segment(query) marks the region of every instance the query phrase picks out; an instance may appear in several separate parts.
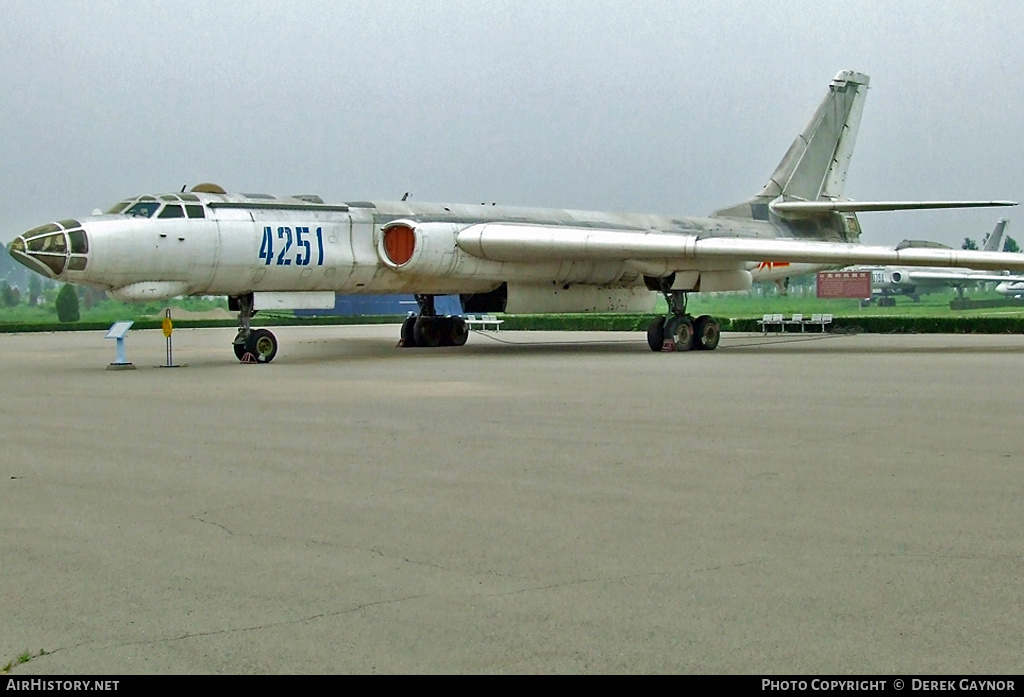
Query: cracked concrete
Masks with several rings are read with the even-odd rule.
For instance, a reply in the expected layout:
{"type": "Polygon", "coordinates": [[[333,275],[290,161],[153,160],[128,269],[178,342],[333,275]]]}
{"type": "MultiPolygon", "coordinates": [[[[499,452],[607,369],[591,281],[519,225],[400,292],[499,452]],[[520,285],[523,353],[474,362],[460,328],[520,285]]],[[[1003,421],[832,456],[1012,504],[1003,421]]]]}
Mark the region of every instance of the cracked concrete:
{"type": "Polygon", "coordinates": [[[179,673],[1020,673],[1024,630],[1024,542],[1020,533],[1020,391],[1012,379],[1024,366],[1024,338],[1016,336],[845,336],[811,341],[728,334],[715,354],[652,355],[642,335],[500,332],[501,343],[476,334],[464,349],[395,350],[396,327],[280,328],[281,353],[271,366],[238,366],[230,354],[231,329],[175,331],[175,357],[188,368],[161,372],[165,341],[160,331],[131,333],[127,356],[140,368],[130,373],[107,372],[114,348],[97,333],[0,335],[0,563],[3,582],[0,663],[43,648],[47,653],[13,669],[15,675],[179,673]]]}

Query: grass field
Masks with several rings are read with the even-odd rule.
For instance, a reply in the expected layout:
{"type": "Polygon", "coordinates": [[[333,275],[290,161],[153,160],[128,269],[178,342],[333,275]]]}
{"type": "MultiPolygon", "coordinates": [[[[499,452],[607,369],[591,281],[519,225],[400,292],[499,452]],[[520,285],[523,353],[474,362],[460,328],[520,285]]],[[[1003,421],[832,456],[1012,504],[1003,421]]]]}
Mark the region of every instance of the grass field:
{"type": "MultiPolygon", "coordinates": [[[[758,318],[767,313],[802,314],[828,313],[838,317],[904,317],[999,316],[1024,317],[1024,306],[1014,306],[964,310],[950,310],[950,302],[957,296],[954,290],[923,296],[919,303],[907,298],[898,298],[895,307],[878,307],[876,303],[862,308],[858,299],[819,299],[812,294],[805,295],[791,294],[783,296],[773,294],[761,296],[745,293],[692,294],[687,309],[693,315],[709,314],[720,318],[758,318]]],[[[968,292],[967,297],[976,300],[1001,300],[1005,297],[992,292],[968,292]]]]}
{"type": "MultiPolygon", "coordinates": [[[[87,309],[80,306],[80,322],[87,323],[113,322],[128,319],[138,320],[150,317],[162,317],[165,309],[170,306],[191,312],[200,313],[218,309],[227,310],[227,298],[176,298],[169,302],[157,303],[124,303],[110,299],[106,299],[87,309]]],[[[26,304],[0,308],[0,324],[51,324],[58,321],[55,305],[51,303],[32,307],[26,304]]]]}
{"type": "MultiPolygon", "coordinates": [[[[1024,319],[1024,305],[964,310],[950,310],[950,303],[956,296],[954,291],[924,296],[918,303],[906,298],[899,298],[895,307],[861,306],[857,299],[819,299],[811,293],[802,294],[799,290],[783,296],[770,292],[762,295],[756,292],[740,293],[694,294],[689,297],[688,311],[695,316],[709,314],[722,320],[737,319],[756,319],[767,313],[812,315],[818,313],[828,313],[835,317],[852,319],[872,317],[887,318],[987,318],[996,317],[1024,319]]],[[[106,298],[90,308],[81,307],[79,323],[58,326],[54,304],[31,307],[25,304],[0,309],[0,331],[23,331],[34,325],[41,329],[94,327],[120,320],[131,319],[147,325],[162,318],[166,307],[171,306],[199,316],[212,310],[227,311],[227,298],[178,298],[166,303],[127,304],[106,298]]],[[[305,323],[331,323],[329,318],[287,320],[289,313],[260,314],[256,324],[305,323]]],[[[968,294],[972,299],[1002,301],[1003,297],[993,292],[973,292],[968,294]]],[[[572,324],[573,314],[546,318],[572,324]]],[[[660,298],[657,311],[660,315],[668,311],[666,302],[660,298]]],[[[339,321],[346,323],[361,320],[349,317],[339,321]]],[[[221,319],[216,323],[224,325],[226,318],[221,311],[221,319]]]]}

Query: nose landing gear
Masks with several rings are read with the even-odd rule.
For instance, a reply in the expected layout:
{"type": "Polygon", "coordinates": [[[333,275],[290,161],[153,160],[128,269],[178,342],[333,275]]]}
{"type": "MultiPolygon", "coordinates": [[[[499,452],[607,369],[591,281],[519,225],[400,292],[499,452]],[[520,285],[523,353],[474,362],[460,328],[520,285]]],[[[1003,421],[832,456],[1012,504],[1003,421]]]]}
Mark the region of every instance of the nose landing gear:
{"type": "Polygon", "coordinates": [[[243,363],[270,363],[274,358],[278,350],[278,341],[275,335],[267,329],[251,329],[251,319],[255,312],[253,308],[253,295],[250,293],[234,299],[232,303],[237,302],[239,314],[239,331],[232,343],[232,348],[237,359],[243,363]]]}

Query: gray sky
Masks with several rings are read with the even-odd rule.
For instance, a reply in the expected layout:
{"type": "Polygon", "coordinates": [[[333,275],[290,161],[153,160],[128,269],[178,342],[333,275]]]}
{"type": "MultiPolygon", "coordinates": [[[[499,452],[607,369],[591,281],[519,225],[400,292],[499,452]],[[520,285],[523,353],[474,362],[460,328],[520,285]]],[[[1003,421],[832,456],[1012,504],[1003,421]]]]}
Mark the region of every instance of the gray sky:
{"type": "MultiPolygon", "coordinates": [[[[213,2],[121,0],[4,0],[0,23],[1,242],[39,224],[104,208],[129,195],[170,191],[212,180],[230,191],[321,194],[326,200],[397,199],[408,190],[416,201],[467,202],[700,215],[757,193],[809,116],[835,73],[844,68],[865,72],[873,78],[845,195],[858,200],[972,198],[1024,200],[1024,58],[1024,3],[1013,1],[802,2],[523,0],[213,2]]],[[[906,237],[959,244],[966,235],[980,240],[1003,215],[1011,220],[1007,233],[1024,241],[1024,216],[1017,209],[861,214],[865,243],[893,244],[906,237]]]]}

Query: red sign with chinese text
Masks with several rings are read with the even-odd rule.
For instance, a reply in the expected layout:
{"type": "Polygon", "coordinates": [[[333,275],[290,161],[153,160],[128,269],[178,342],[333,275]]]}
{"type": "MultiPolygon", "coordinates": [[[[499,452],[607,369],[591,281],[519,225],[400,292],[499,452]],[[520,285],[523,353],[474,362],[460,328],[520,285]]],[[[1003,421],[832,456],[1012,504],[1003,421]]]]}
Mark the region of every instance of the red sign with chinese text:
{"type": "Polygon", "coordinates": [[[826,271],[817,273],[817,298],[871,298],[871,271],[826,271]]]}

